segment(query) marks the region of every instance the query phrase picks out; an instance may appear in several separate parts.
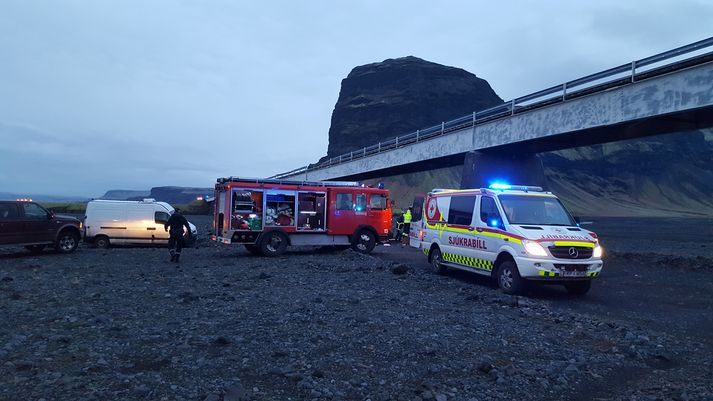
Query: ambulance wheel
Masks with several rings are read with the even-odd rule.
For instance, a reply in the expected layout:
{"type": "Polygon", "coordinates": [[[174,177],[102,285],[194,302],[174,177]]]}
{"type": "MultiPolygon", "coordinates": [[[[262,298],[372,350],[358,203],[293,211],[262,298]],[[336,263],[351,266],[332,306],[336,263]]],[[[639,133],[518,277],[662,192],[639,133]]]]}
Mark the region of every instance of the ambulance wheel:
{"type": "Polygon", "coordinates": [[[439,248],[433,248],[430,253],[430,263],[434,273],[443,274],[447,271],[447,267],[443,263],[442,254],[439,248]]]}
{"type": "Polygon", "coordinates": [[[244,245],[247,251],[252,254],[258,255],[262,252],[259,246],[254,244],[246,244],[244,245]]]}
{"type": "Polygon", "coordinates": [[[516,263],[508,260],[501,263],[499,267],[496,275],[499,287],[504,293],[512,295],[520,294],[524,290],[525,282],[520,275],[516,263]]]}
{"type": "Polygon", "coordinates": [[[591,280],[587,280],[585,281],[577,281],[565,283],[565,287],[569,294],[577,296],[581,296],[586,294],[590,290],[591,286],[591,280]]]}
{"type": "Polygon", "coordinates": [[[108,237],[101,235],[102,236],[97,236],[94,241],[94,244],[97,248],[106,249],[110,247],[110,242],[108,237]]]}
{"type": "Polygon", "coordinates": [[[264,256],[278,256],[284,253],[286,249],[288,244],[288,240],[285,234],[281,232],[277,231],[273,231],[267,233],[261,242],[260,249],[264,256]]]}
{"type": "Polygon", "coordinates": [[[370,230],[364,229],[357,234],[352,244],[352,249],[358,252],[366,254],[370,253],[374,248],[376,244],[376,238],[374,234],[370,230]]]}

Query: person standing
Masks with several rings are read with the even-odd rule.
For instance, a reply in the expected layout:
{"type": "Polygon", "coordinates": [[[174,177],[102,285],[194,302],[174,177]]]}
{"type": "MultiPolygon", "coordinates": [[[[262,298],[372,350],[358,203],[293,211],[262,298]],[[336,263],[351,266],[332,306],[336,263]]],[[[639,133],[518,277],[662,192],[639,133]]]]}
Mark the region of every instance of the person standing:
{"type": "MultiPolygon", "coordinates": [[[[403,231],[402,236],[405,237],[405,240],[407,244],[409,240],[410,230],[410,225],[412,218],[411,210],[412,208],[410,207],[404,212],[403,217],[403,231]]],[[[402,239],[402,247],[405,246],[405,245],[402,239]]]]}
{"type": "Polygon", "coordinates": [[[170,235],[168,245],[171,257],[170,261],[178,263],[180,259],[181,252],[184,245],[184,226],[186,229],[188,234],[190,235],[191,231],[189,224],[186,218],[181,214],[180,209],[176,208],[173,214],[172,214],[164,225],[165,230],[168,231],[170,235]]]}

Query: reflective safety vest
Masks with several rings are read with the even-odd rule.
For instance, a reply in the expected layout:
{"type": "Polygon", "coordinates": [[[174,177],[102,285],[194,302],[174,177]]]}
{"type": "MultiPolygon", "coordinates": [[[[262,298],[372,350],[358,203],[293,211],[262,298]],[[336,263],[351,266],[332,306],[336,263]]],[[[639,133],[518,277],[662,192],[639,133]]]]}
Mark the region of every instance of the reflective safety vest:
{"type": "Polygon", "coordinates": [[[404,218],[404,223],[406,224],[410,224],[412,219],[412,216],[410,211],[408,210],[406,210],[403,216],[404,218]]]}

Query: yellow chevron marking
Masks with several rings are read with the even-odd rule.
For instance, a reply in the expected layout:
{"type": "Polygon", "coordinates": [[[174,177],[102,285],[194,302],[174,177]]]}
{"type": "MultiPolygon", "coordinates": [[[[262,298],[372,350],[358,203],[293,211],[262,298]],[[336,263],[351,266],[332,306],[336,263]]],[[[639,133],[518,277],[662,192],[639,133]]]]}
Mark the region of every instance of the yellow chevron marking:
{"type": "Polygon", "coordinates": [[[555,246],[564,246],[562,247],[570,246],[574,246],[587,247],[594,248],[596,244],[589,242],[569,241],[555,241],[555,246]]]}

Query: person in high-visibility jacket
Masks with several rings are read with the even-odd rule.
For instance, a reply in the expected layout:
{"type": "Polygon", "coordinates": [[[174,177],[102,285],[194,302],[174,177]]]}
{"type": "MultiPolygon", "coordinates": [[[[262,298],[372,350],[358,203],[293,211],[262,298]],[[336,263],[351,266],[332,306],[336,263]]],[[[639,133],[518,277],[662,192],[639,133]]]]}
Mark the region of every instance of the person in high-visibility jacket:
{"type": "Polygon", "coordinates": [[[405,245],[403,241],[408,242],[410,229],[410,224],[412,219],[411,208],[410,206],[404,213],[403,216],[403,222],[404,222],[402,235],[404,238],[402,241],[402,247],[406,246],[405,245]]]}

